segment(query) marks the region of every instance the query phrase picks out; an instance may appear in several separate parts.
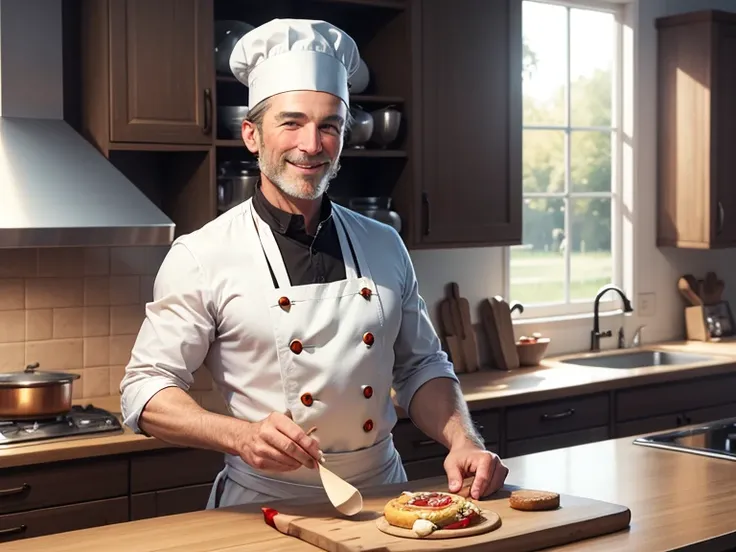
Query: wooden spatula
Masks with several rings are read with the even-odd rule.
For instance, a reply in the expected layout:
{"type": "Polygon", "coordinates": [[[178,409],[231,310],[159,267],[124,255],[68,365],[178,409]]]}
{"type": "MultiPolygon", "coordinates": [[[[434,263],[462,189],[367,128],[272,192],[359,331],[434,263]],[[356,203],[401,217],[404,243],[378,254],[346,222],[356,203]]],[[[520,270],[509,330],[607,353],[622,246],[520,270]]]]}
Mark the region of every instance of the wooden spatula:
{"type": "MultiPolygon", "coordinates": [[[[339,512],[347,516],[352,516],[360,512],[363,507],[363,499],[359,490],[352,485],[324,466],[324,457],[322,456],[318,465],[321,480],[326,493],[330,501],[339,512]]],[[[317,427],[312,427],[305,433],[309,436],[316,431],[317,427]]]]}
{"type": "Polygon", "coordinates": [[[320,462],[318,464],[321,480],[326,493],[330,501],[339,512],[347,516],[352,516],[360,512],[363,507],[363,499],[361,494],[358,489],[328,469],[320,462]]]}

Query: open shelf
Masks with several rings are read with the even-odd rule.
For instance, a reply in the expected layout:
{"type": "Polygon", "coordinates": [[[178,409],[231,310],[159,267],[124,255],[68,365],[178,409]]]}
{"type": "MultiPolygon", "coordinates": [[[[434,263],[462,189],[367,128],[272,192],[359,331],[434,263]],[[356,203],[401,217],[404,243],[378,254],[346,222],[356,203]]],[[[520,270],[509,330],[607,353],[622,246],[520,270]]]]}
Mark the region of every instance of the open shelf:
{"type": "MultiPolygon", "coordinates": [[[[380,158],[402,158],[407,157],[407,152],[402,150],[382,149],[365,149],[347,148],[343,150],[341,157],[357,157],[380,158]]],[[[245,148],[244,144],[241,140],[229,139],[218,139],[215,143],[216,147],[235,148],[245,148]]]]}

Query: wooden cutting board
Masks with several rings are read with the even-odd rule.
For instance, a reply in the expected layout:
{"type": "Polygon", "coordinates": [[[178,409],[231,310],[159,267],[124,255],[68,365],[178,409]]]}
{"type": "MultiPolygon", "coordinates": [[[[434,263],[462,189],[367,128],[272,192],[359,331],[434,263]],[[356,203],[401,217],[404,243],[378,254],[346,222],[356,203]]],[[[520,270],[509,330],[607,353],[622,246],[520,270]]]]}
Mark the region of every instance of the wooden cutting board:
{"type": "Polygon", "coordinates": [[[454,282],[450,282],[447,287],[448,291],[447,297],[440,302],[439,310],[443,336],[456,372],[473,372],[479,370],[479,358],[475,333],[471,321],[469,304],[466,298],[461,297],[458,284],[454,282]]]}
{"type": "MultiPolygon", "coordinates": [[[[510,491],[518,487],[508,486],[487,500],[477,501],[480,508],[494,512],[501,517],[501,526],[487,533],[456,538],[435,540],[402,538],[380,532],[376,523],[389,496],[364,496],[364,510],[352,518],[341,517],[330,505],[305,505],[295,501],[283,501],[275,504],[278,514],[271,518],[275,526],[274,530],[287,534],[330,552],[393,552],[421,550],[506,551],[532,551],[573,542],[622,530],[629,526],[631,515],[629,509],[623,506],[569,495],[560,495],[560,509],[552,511],[526,512],[511,509],[508,502],[510,491]]],[[[447,490],[443,489],[415,489],[407,482],[405,490],[447,490]]]]}
{"type": "Polygon", "coordinates": [[[483,300],[480,307],[481,320],[487,336],[496,367],[502,370],[511,370],[519,368],[520,363],[518,356],[511,317],[511,310],[507,302],[501,296],[496,296],[489,299],[483,300]]]}

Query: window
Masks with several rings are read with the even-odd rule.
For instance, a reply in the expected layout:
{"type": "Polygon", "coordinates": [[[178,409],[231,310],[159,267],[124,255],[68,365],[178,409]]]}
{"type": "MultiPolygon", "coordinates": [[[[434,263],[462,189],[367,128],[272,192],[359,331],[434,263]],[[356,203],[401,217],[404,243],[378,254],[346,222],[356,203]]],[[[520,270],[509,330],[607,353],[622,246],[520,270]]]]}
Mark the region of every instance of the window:
{"type": "Polygon", "coordinates": [[[524,0],[523,5],[523,245],[508,248],[507,297],[524,305],[526,315],[543,316],[590,312],[591,303],[600,287],[610,283],[621,285],[623,275],[621,245],[622,212],[621,203],[621,60],[622,29],[620,6],[599,2],[524,0]]]}

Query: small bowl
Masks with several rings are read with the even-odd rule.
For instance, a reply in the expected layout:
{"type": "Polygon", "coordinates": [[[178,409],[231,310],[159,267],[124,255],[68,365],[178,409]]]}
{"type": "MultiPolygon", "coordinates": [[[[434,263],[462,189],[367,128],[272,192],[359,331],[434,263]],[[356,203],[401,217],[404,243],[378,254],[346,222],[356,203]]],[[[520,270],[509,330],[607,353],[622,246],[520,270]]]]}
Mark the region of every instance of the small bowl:
{"type": "Polygon", "coordinates": [[[539,338],[536,342],[526,343],[516,343],[517,352],[519,359],[520,366],[537,366],[544,357],[550,342],[550,338],[539,338]]]}

